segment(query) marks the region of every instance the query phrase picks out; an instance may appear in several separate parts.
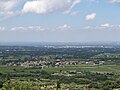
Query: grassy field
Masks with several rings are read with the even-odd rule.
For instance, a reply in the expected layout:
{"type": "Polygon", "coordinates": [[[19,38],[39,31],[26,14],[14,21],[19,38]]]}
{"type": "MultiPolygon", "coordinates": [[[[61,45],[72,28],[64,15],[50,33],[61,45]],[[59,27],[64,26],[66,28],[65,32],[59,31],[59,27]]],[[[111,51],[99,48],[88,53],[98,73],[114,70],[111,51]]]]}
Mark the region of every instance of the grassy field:
{"type": "Polygon", "coordinates": [[[75,70],[85,71],[98,72],[120,72],[120,66],[114,65],[100,65],[102,66],[97,65],[93,66],[89,65],[91,66],[87,65],[82,65],[78,66],[67,66],[64,68],[45,68],[44,70],[48,72],[54,72],[62,70],[64,71],[75,70]]]}
{"type": "Polygon", "coordinates": [[[14,72],[15,68],[17,70],[22,70],[24,68],[22,67],[16,66],[18,67],[10,66],[0,66],[0,73],[5,73],[14,72]]]}
{"type": "Polygon", "coordinates": [[[9,66],[0,66],[0,73],[16,72],[19,73],[29,73],[31,71],[37,71],[40,70],[38,71],[43,70],[49,72],[56,72],[61,70],[64,71],[76,70],[83,71],[98,72],[102,72],[100,73],[104,72],[103,73],[107,72],[105,73],[110,72],[118,72],[119,74],[120,70],[120,66],[118,65],[80,65],[78,66],[66,66],[63,68],[57,67],[59,68],[49,67],[51,68],[37,69],[26,69],[22,67],[18,67],[17,65],[17,67],[9,66]],[[24,71],[24,72],[21,71],[25,70],[24,71]]]}

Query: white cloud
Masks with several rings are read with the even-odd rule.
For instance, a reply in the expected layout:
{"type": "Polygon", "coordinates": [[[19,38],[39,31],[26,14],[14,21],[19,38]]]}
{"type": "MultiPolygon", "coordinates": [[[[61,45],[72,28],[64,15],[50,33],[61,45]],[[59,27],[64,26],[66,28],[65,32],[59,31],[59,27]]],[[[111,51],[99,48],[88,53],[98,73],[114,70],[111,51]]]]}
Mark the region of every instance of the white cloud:
{"type": "Polygon", "coordinates": [[[81,0],[24,0],[26,1],[18,0],[0,0],[0,20],[2,20],[12,17],[24,14],[24,13],[31,12],[41,14],[51,13],[54,12],[60,12],[66,14],[70,14],[68,15],[74,16],[80,12],[78,11],[72,11],[72,8],[76,6],[75,5],[81,2],[81,0]],[[24,2],[25,4],[23,6],[22,10],[18,10],[18,8],[14,9],[20,2],[24,2]]]}
{"type": "Polygon", "coordinates": [[[31,12],[41,14],[49,13],[54,12],[69,12],[76,4],[80,3],[81,0],[34,0],[32,1],[27,1],[24,6],[22,11],[25,13],[31,12]]]}
{"type": "Polygon", "coordinates": [[[85,17],[87,21],[88,20],[92,20],[95,19],[96,15],[96,13],[92,13],[90,14],[85,17]]]}
{"type": "Polygon", "coordinates": [[[4,11],[0,12],[0,17],[9,16],[14,15],[14,12],[12,11],[5,11],[3,12],[4,11]]]}
{"type": "Polygon", "coordinates": [[[41,26],[27,26],[25,27],[21,26],[19,27],[14,27],[10,29],[10,31],[14,31],[23,32],[36,31],[43,31],[47,29],[41,26]]]}
{"type": "Polygon", "coordinates": [[[100,29],[107,30],[120,30],[120,29],[119,25],[115,25],[107,23],[103,24],[102,23],[99,27],[100,29]]]}
{"type": "Polygon", "coordinates": [[[85,30],[120,30],[120,25],[113,25],[108,23],[104,23],[106,24],[103,24],[95,26],[86,26],[82,28],[85,30]]]}
{"type": "Polygon", "coordinates": [[[21,0],[0,0],[0,21],[14,16],[19,15],[20,15],[21,11],[15,10],[14,12],[14,7],[18,5],[16,4],[21,0]]]}
{"type": "Polygon", "coordinates": [[[15,7],[19,0],[0,0],[0,8],[4,10],[10,10],[14,8],[12,7],[15,7]]]}
{"type": "Polygon", "coordinates": [[[0,31],[5,31],[5,27],[0,27],[0,31]]]}
{"type": "Polygon", "coordinates": [[[0,14],[0,20],[2,20],[12,17],[22,14],[21,13],[20,11],[14,11],[16,12],[10,11],[1,11],[0,14]]]}
{"type": "Polygon", "coordinates": [[[73,0],[71,0],[71,4],[72,3],[69,9],[63,13],[71,13],[71,9],[76,5],[82,1],[80,0],[74,0],[74,3],[73,0]]]}
{"type": "Polygon", "coordinates": [[[33,32],[46,31],[62,31],[71,30],[72,27],[69,25],[65,24],[62,26],[60,26],[52,28],[40,26],[23,26],[13,27],[9,29],[10,31],[15,32],[33,32]]]}
{"type": "Polygon", "coordinates": [[[107,28],[112,27],[114,26],[109,24],[110,23],[107,23],[99,25],[102,27],[109,27],[107,28]]]}
{"type": "Polygon", "coordinates": [[[62,31],[77,30],[120,30],[120,25],[114,25],[106,23],[107,24],[102,24],[94,26],[83,26],[77,27],[77,28],[70,25],[66,24],[60,26],[52,27],[37,26],[22,26],[7,28],[7,29],[4,27],[0,27],[0,31],[5,31],[9,30],[7,31],[18,32],[34,32],[49,31],[62,31]]]}
{"type": "Polygon", "coordinates": [[[72,27],[70,25],[64,24],[63,26],[59,26],[57,29],[57,30],[62,31],[71,30],[72,27]]]}
{"type": "Polygon", "coordinates": [[[120,3],[120,0],[111,0],[111,3],[120,3]]]}

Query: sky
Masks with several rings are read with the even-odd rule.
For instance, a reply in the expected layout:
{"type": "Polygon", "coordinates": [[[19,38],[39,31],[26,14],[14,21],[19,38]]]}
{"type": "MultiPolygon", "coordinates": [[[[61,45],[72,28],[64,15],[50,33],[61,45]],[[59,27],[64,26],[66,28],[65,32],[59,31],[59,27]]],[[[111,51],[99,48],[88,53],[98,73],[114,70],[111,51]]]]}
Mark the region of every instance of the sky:
{"type": "Polygon", "coordinates": [[[85,42],[104,41],[120,41],[120,0],[0,0],[0,41],[11,42],[63,42],[85,42]]]}

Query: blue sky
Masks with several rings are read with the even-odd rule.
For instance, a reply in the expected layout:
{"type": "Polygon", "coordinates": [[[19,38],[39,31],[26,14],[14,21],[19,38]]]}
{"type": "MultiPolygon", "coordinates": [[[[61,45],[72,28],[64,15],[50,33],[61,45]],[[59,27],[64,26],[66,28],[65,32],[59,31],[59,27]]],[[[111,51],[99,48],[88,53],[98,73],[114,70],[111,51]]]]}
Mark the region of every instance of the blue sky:
{"type": "Polygon", "coordinates": [[[120,0],[0,0],[0,41],[16,41],[33,42],[31,41],[37,42],[41,42],[45,41],[50,42],[83,42],[104,41],[120,41],[120,0]]]}

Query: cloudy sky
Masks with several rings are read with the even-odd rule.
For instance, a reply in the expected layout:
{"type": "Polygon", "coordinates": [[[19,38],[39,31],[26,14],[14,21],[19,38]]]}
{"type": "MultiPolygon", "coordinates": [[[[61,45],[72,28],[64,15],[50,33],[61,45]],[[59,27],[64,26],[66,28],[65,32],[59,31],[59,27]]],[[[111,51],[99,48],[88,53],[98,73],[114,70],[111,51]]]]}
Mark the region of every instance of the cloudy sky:
{"type": "Polygon", "coordinates": [[[45,41],[52,42],[82,42],[103,41],[120,41],[120,0],[0,0],[0,41],[10,41],[8,42],[16,41],[33,42],[31,41],[37,42],[41,42],[45,41]]]}

